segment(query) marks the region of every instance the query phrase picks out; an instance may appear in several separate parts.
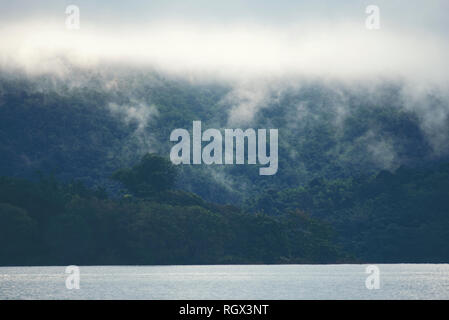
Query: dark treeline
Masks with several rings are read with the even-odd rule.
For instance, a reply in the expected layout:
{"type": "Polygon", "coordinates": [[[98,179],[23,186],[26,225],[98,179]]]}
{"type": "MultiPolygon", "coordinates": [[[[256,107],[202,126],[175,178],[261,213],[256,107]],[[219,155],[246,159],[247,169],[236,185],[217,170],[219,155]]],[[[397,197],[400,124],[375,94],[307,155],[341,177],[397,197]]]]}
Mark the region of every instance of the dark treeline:
{"type": "Polygon", "coordinates": [[[308,213],[313,217],[329,223],[335,228],[339,243],[345,250],[363,261],[397,263],[409,262],[424,263],[434,262],[445,263],[449,261],[449,193],[449,164],[441,164],[426,168],[417,168],[413,169],[401,167],[394,173],[383,171],[374,175],[356,178],[330,180],[316,179],[310,182],[308,186],[268,193],[259,197],[248,204],[251,209],[276,215],[298,207],[308,213]]]}
{"type": "Polygon", "coordinates": [[[103,189],[89,189],[79,182],[64,184],[49,176],[42,176],[34,181],[5,177],[0,178],[0,265],[139,264],[301,263],[378,262],[449,262],[449,218],[449,165],[441,165],[426,169],[400,169],[394,174],[384,171],[375,175],[357,178],[332,180],[316,179],[304,187],[279,191],[269,191],[240,208],[235,206],[210,203],[191,193],[173,189],[178,170],[169,161],[154,154],[148,154],[134,167],[117,171],[112,178],[123,186],[122,195],[110,198],[103,189]]]}
{"type": "Polygon", "coordinates": [[[126,192],[119,198],[109,198],[102,189],[87,189],[80,181],[67,184],[58,183],[53,177],[42,176],[36,181],[4,177],[0,179],[0,265],[135,264],[205,264],[228,263],[327,263],[341,261],[346,258],[332,241],[333,235],[330,226],[310,217],[300,210],[290,210],[276,217],[261,213],[249,214],[236,207],[205,202],[196,195],[172,189],[176,171],[169,161],[155,155],[147,155],[134,168],[117,171],[113,177],[122,184],[126,192]]]}

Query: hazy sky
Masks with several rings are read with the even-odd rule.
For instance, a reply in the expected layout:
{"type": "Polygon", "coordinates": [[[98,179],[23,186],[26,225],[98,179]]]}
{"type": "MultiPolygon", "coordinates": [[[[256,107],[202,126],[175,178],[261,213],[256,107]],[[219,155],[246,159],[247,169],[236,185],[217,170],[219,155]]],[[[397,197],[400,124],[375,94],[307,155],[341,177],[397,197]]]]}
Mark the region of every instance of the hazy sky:
{"type": "Polygon", "coordinates": [[[324,1],[250,0],[244,1],[230,0],[222,1],[200,0],[187,1],[175,0],[94,1],[90,0],[74,1],[28,1],[22,0],[8,1],[0,0],[0,65],[20,64],[30,71],[35,70],[42,71],[59,68],[54,56],[67,55],[74,63],[91,64],[107,60],[149,64],[180,72],[196,70],[240,74],[280,74],[291,72],[306,75],[317,75],[351,77],[381,75],[400,76],[447,81],[447,68],[449,21],[446,17],[449,10],[449,1],[399,1],[395,0],[375,1],[343,1],[332,0],[324,1]],[[75,4],[80,8],[81,30],[74,32],[65,30],[65,7],[70,4],[75,4]],[[380,9],[380,30],[370,31],[365,28],[365,8],[369,5],[377,5],[380,9]]]}
{"type": "Polygon", "coordinates": [[[219,23],[231,23],[237,21],[248,21],[269,24],[279,24],[303,22],[308,20],[345,21],[364,21],[364,11],[367,5],[373,4],[380,7],[385,25],[393,25],[408,28],[428,29],[437,32],[447,32],[449,24],[447,17],[449,10],[449,2],[445,0],[414,0],[410,1],[386,0],[369,1],[353,0],[346,1],[338,0],[311,0],[307,1],[295,0],[225,0],[221,1],[211,0],[110,0],[106,1],[92,0],[65,1],[49,0],[33,1],[23,0],[0,0],[0,21],[8,22],[32,18],[41,18],[64,19],[64,10],[67,5],[74,4],[80,8],[83,18],[87,23],[100,25],[108,23],[134,23],[138,24],[147,23],[162,19],[181,19],[191,21],[203,21],[219,23]]]}

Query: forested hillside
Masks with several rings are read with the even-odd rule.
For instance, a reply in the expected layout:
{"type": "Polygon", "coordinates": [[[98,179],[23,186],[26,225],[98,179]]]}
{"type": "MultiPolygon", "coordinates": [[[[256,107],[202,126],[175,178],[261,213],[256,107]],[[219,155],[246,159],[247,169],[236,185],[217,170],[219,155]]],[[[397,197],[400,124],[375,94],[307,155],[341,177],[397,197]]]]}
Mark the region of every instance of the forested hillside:
{"type": "Polygon", "coordinates": [[[387,82],[354,86],[321,81],[292,80],[250,85],[221,81],[189,80],[161,74],[151,70],[123,70],[116,68],[112,71],[106,68],[93,71],[74,68],[70,77],[58,77],[54,75],[28,76],[24,74],[2,72],[0,80],[0,174],[29,177],[37,170],[51,172],[64,181],[80,179],[90,186],[102,186],[113,192],[117,191],[116,186],[110,184],[109,176],[117,169],[132,165],[148,152],[154,152],[167,157],[172,144],[169,140],[170,132],[177,128],[191,129],[193,120],[201,120],[204,128],[279,128],[279,169],[276,175],[269,177],[259,177],[255,166],[183,166],[178,181],[180,188],[196,193],[208,200],[221,203],[240,202],[268,188],[279,189],[297,187],[319,177],[330,179],[355,176],[386,170],[393,171],[402,165],[413,167],[446,160],[449,148],[447,118],[443,112],[447,103],[437,92],[427,94],[418,100],[410,98],[406,87],[399,83],[387,82]]]}
{"type": "Polygon", "coordinates": [[[348,83],[297,78],[249,83],[173,76],[150,69],[136,69],[107,65],[94,69],[70,67],[70,76],[49,74],[31,75],[18,71],[0,72],[0,182],[0,227],[3,246],[0,255],[0,264],[69,264],[143,264],[226,263],[321,263],[348,261],[399,262],[449,262],[449,252],[445,245],[449,240],[448,166],[449,136],[446,97],[437,90],[416,94],[404,82],[387,80],[348,83]],[[193,120],[201,120],[204,128],[279,128],[279,169],[275,176],[259,176],[257,165],[176,166],[173,172],[162,168],[163,175],[152,166],[142,174],[135,174],[145,160],[167,159],[173,143],[169,141],[170,132],[177,128],[191,129],[193,120]]]}
{"type": "Polygon", "coordinates": [[[123,198],[110,199],[102,189],[90,190],[79,182],[61,184],[51,177],[41,177],[35,182],[14,178],[0,178],[0,265],[60,265],[75,264],[83,265],[128,264],[206,264],[229,263],[323,263],[343,261],[347,258],[333,242],[333,234],[330,226],[312,218],[297,209],[277,217],[261,214],[247,214],[237,207],[208,203],[194,194],[172,189],[176,170],[168,160],[155,155],[146,155],[135,167],[115,172],[114,179],[121,181],[128,192],[123,198]]]}

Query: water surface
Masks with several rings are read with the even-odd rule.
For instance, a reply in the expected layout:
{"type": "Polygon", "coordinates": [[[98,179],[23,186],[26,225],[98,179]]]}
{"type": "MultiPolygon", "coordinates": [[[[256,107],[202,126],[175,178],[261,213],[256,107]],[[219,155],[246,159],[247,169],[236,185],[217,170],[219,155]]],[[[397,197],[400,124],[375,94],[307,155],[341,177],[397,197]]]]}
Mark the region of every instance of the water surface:
{"type": "Polygon", "coordinates": [[[67,290],[65,282],[68,275],[65,271],[65,267],[0,267],[0,299],[245,299],[413,299],[449,299],[449,264],[379,264],[380,276],[380,289],[370,290],[366,288],[365,281],[369,275],[365,273],[366,265],[229,265],[197,266],[80,266],[80,289],[67,290]]]}

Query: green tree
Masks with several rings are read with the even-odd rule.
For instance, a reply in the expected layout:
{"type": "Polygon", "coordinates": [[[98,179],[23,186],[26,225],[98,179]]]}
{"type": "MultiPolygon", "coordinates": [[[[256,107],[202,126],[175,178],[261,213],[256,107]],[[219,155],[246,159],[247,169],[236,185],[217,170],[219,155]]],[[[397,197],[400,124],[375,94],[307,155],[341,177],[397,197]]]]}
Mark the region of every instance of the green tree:
{"type": "Polygon", "coordinates": [[[146,154],[138,164],[128,169],[122,169],[115,172],[112,177],[115,180],[120,182],[131,193],[138,197],[149,197],[168,190],[172,188],[176,178],[177,172],[173,164],[168,160],[155,154],[146,154]]]}

